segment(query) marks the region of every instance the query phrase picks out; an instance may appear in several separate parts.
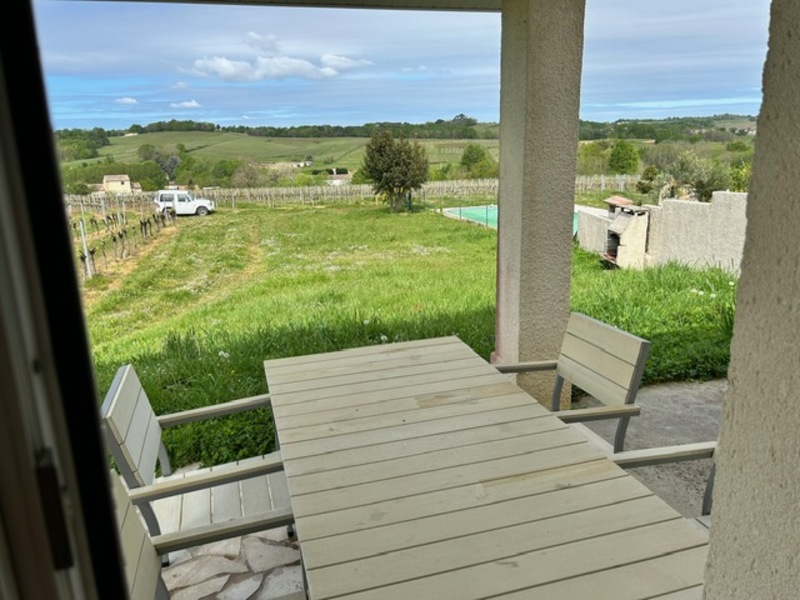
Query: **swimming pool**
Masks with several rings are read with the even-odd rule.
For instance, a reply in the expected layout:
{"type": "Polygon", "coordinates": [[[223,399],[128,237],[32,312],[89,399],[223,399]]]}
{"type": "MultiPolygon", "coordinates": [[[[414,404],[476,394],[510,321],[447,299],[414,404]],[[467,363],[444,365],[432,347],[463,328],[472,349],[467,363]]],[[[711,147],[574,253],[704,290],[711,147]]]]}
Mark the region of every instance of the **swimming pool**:
{"type": "MultiPolygon", "coordinates": [[[[481,224],[496,229],[498,220],[498,209],[497,205],[487,205],[483,206],[457,207],[444,209],[444,213],[451,217],[481,224]]],[[[578,212],[575,210],[573,218],[573,235],[577,234],[578,224],[578,212]]]]}

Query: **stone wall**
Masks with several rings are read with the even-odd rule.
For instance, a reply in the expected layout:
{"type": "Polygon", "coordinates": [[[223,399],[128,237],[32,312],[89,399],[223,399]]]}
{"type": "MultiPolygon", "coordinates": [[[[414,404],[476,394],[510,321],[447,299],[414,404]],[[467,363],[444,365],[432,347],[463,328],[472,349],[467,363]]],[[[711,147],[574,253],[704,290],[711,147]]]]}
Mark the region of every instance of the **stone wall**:
{"type": "Polygon", "coordinates": [[[577,240],[581,248],[591,252],[601,254],[605,251],[609,225],[608,210],[582,206],[575,206],[578,213],[578,223],[577,240]]]}
{"type": "MultiPolygon", "coordinates": [[[[645,205],[648,215],[646,232],[638,232],[637,239],[644,235],[646,239],[645,243],[628,243],[624,251],[624,260],[617,263],[624,268],[634,268],[663,264],[673,261],[699,268],[717,266],[738,275],[745,238],[747,193],[714,192],[710,203],[673,199],[664,199],[660,206],[645,205]]],[[[577,207],[579,214],[577,240],[581,247],[591,252],[601,254],[605,251],[609,227],[611,223],[606,210],[577,207]]]]}
{"type": "Polygon", "coordinates": [[[650,222],[645,264],[654,265],[675,261],[699,268],[715,266],[738,274],[745,237],[747,193],[714,192],[711,202],[706,203],[674,199],[664,199],[659,206],[648,206],[650,213],[650,222]]]}

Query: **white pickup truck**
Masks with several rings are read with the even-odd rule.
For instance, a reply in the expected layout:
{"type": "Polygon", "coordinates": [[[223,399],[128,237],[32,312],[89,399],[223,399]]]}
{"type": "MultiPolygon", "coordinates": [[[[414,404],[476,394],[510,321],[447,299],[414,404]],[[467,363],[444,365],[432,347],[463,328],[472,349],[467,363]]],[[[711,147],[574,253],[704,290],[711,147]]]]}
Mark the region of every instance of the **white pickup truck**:
{"type": "Polygon", "coordinates": [[[215,206],[213,201],[202,198],[195,198],[190,192],[182,190],[160,190],[156,192],[154,199],[157,211],[162,213],[169,212],[175,215],[198,215],[203,216],[215,211],[215,206]]]}

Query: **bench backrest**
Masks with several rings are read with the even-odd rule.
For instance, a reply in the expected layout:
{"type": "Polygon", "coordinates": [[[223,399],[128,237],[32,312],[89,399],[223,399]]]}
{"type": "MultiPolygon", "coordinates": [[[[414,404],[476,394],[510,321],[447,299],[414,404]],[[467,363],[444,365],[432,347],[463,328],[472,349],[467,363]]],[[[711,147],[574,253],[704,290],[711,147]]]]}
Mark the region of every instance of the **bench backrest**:
{"type": "Polygon", "coordinates": [[[131,364],[120,367],[107,393],[101,408],[102,427],[108,449],[128,487],[132,488],[153,483],[162,443],[161,439],[162,429],[152,408],[148,398],[131,364]]]}
{"type": "MultiPolygon", "coordinates": [[[[566,380],[606,405],[614,406],[633,403],[638,391],[651,343],[644,339],[580,313],[573,312],[570,316],[557,363],[557,375],[566,380]]],[[[557,402],[552,410],[559,409],[557,402]]]]}

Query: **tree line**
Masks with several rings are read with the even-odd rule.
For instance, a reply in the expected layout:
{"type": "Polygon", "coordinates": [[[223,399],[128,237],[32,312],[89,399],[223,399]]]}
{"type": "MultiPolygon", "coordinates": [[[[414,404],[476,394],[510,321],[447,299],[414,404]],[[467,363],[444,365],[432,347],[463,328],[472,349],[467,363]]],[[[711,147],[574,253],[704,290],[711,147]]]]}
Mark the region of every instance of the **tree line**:
{"type": "MultiPolygon", "coordinates": [[[[499,135],[498,127],[479,127],[478,119],[462,114],[449,119],[442,119],[416,124],[404,122],[376,122],[348,126],[324,124],[280,127],[272,126],[223,126],[209,122],[182,120],[157,121],[146,125],[134,124],[124,130],[107,130],[97,127],[90,130],[74,129],[55,130],[56,143],[65,149],[63,161],[97,157],[96,150],[109,143],[108,138],[132,133],[139,134],[158,132],[219,131],[245,134],[252,136],[278,138],[356,137],[371,138],[377,131],[387,130],[396,136],[425,139],[497,139],[499,135]]],[[[722,119],[733,119],[749,121],[755,126],[755,116],[726,115],[707,117],[675,117],[663,119],[624,119],[613,122],[579,121],[579,139],[585,141],[607,139],[642,139],[653,140],[657,143],[670,140],[703,141],[730,141],[733,136],[749,134],[748,128],[722,127],[715,124],[722,119]]]]}

